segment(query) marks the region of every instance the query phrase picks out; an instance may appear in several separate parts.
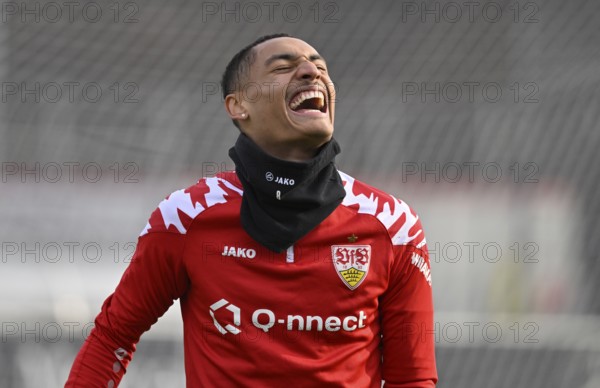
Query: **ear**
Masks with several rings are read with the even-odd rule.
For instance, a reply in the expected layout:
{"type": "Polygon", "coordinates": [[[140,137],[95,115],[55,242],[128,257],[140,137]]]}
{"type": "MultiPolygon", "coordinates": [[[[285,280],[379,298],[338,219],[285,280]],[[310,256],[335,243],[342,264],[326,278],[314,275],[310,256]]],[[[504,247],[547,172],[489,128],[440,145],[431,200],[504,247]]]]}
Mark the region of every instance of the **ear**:
{"type": "Polygon", "coordinates": [[[225,108],[227,112],[231,119],[236,120],[244,120],[248,118],[248,114],[246,110],[243,106],[241,101],[236,94],[230,94],[225,97],[225,108]]]}

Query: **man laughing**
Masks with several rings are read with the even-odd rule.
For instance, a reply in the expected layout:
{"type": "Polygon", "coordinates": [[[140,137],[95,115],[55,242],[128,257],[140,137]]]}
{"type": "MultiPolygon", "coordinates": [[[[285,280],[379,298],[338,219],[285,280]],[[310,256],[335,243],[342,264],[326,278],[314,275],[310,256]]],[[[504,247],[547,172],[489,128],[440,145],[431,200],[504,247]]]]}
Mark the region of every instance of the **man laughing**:
{"type": "Polygon", "coordinates": [[[341,150],[334,136],[335,91],[324,59],[313,47],[299,39],[280,34],[262,37],[236,54],[226,68],[222,81],[225,109],[241,133],[229,153],[237,170],[202,179],[187,189],[176,191],[159,204],[141,233],[134,257],[113,294],[106,299],[93,329],[76,358],[66,386],[117,386],[123,376],[141,335],[180,298],[184,330],[185,366],[188,387],[297,386],[381,387],[383,380],[386,387],[434,387],[437,381],[434,352],[433,313],[430,265],[424,233],[418,215],[404,202],[336,170],[334,159],[341,150]]]}

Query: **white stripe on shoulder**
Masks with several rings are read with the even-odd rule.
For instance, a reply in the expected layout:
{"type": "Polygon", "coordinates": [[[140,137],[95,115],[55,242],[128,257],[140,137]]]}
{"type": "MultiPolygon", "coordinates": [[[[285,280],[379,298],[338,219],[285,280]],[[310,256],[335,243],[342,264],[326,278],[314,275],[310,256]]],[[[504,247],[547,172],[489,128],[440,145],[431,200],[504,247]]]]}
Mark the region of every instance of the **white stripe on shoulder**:
{"type": "Polygon", "coordinates": [[[186,234],[190,221],[207,209],[217,204],[227,203],[230,198],[232,192],[241,195],[243,191],[225,179],[218,177],[210,177],[199,180],[197,184],[187,189],[183,189],[175,191],[160,203],[156,211],[151,215],[150,219],[140,235],[142,236],[153,230],[168,230],[171,225],[175,226],[178,232],[182,234],[186,234]],[[188,216],[185,226],[180,216],[180,212],[188,216]]]}
{"type": "MultiPolygon", "coordinates": [[[[342,203],[343,206],[358,207],[358,213],[369,214],[374,216],[381,221],[390,234],[393,245],[404,245],[410,243],[422,234],[421,228],[413,235],[409,235],[409,231],[419,222],[419,218],[413,214],[409,206],[405,203],[388,194],[373,188],[338,170],[344,184],[346,195],[342,203]],[[405,215],[405,221],[400,225],[396,223],[405,215]]],[[[421,246],[425,244],[424,241],[419,241],[418,245],[421,246]]]]}

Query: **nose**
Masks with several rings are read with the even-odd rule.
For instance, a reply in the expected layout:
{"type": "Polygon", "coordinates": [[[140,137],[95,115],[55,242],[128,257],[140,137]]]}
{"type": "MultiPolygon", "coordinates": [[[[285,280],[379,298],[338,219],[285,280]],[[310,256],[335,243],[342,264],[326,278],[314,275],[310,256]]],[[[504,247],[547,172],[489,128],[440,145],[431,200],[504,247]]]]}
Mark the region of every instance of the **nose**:
{"type": "Polygon", "coordinates": [[[306,60],[299,65],[297,73],[297,77],[305,80],[309,80],[318,79],[320,76],[320,72],[316,65],[310,61],[306,60]]]}

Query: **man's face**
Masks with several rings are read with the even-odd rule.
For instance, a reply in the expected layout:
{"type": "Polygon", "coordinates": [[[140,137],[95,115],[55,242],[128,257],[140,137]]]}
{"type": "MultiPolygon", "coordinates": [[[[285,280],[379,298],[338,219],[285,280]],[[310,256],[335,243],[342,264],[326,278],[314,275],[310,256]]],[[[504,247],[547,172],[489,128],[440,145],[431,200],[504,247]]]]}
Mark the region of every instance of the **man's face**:
{"type": "Polygon", "coordinates": [[[319,146],[331,139],[333,132],[335,89],[328,74],[326,64],[314,48],[303,41],[295,38],[282,37],[269,40],[254,47],[255,56],[248,73],[247,81],[238,94],[239,98],[248,118],[242,123],[243,131],[260,144],[274,146],[319,146]]]}

